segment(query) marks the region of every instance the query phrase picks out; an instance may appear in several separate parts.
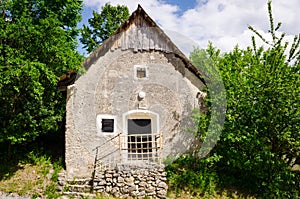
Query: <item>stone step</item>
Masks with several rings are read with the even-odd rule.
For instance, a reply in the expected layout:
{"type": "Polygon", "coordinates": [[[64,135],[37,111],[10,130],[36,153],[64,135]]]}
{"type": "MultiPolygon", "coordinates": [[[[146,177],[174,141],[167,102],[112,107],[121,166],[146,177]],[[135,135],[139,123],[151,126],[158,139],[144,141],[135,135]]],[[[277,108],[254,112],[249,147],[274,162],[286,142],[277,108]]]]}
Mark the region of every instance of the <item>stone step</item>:
{"type": "Polygon", "coordinates": [[[89,192],[91,190],[91,186],[89,185],[73,185],[67,184],[66,186],[70,192],[89,192]]]}
{"type": "Polygon", "coordinates": [[[91,179],[76,179],[72,180],[67,180],[67,184],[76,185],[89,185],[89,184],[91,181],[91,179]]]}
{"type": "Polygon", "coordinates": [[[96,194],[89,193],[85,193],[77,192],[67,191],[69,192],[63,192],[63,195],[66,196],[70,196],[71,198],[75,197],[73,198],[95,198],[96,196],[96,194]]]}

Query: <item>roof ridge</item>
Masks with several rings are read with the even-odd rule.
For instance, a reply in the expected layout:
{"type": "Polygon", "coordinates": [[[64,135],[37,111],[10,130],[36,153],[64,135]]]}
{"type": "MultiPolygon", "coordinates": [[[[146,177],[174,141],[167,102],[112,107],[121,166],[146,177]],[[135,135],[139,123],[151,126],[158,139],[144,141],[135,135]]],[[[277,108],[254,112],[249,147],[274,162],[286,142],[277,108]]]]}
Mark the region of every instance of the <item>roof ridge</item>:
{"type": "MultiPolygon", "coordinates": [[[[88,69],[90,65],[96,61],[101,55],[103,55],[114,46],[119,37],[118,35],[123,32],[126,32],[131,25],[134,22],[142,27],[147,28],[154,28],[158,31],[159,37],[163,37],[167,46],[165,47],[168,49],[163,49],[161,46],[157,48],[150,48],[147,50],[158,50],[162,51],[166,53],[173,53],[181,59],[186,64],[186,68],[195,74],[205,83],[204,79],[205,75],[194,66],[190,61],[182,52],[173,42],[168,36],[155,22],[145,11],[139,3],[137,9],[130,15],[128,19],[124,21],[118,29],[95,50],[92,52],[84,62],[84,68],[88,69]],[[142,16],[142,18],[149,24],[146,26],[142,26],[146,23],[141,22],[143,21],[136,20],[138,16],[142,16]]],[[[131,48],[130,46],[126,48],[131,48]]],[[[146,49],[141,49],[144,50],[146,49]]]]}

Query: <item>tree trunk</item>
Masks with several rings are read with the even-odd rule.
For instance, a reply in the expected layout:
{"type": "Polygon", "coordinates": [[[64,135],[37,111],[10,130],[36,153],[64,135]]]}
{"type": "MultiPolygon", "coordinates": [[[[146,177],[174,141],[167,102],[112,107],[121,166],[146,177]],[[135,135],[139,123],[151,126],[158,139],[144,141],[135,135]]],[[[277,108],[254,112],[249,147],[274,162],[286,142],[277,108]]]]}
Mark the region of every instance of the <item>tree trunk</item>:
{"type": "Polygon", "coordinates": [[[11,141],[8,141],[8,155],[7,153],[8,160],[11,160],[12,158],[12,146],[11,141]]]}

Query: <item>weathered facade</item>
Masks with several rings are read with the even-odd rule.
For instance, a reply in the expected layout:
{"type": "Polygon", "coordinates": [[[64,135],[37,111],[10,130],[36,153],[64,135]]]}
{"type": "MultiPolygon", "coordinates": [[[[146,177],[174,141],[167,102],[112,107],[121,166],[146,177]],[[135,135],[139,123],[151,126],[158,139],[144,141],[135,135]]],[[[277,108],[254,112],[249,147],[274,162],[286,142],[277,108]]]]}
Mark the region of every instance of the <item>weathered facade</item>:
{"type": "Polygon", "coordinates": [[[175,156],[191,145],[193,136],[187,131],[194,126],[191,117],[193,109],[199,108],[197,96],[205,86],[199,72],[146,13],[140,6],[120,28],[96,50],[90,55],[84,63],[87,72],[78,78],[73,85],[67,87],[66,148],[66,179],[93,177],[97,176],[97,171],[101,172],[123,164],[130,165],[147,165],[155,163],[160,164],[170,156],[175,156]]]}

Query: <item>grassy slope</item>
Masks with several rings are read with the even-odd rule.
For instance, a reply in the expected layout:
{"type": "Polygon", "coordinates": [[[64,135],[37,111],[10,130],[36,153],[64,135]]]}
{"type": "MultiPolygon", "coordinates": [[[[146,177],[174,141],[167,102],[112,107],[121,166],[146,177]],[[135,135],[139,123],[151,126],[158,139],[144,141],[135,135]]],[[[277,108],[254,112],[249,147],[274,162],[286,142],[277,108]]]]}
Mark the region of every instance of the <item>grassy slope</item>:
{"type": "Polygon", "coordinates": [[[50,158],[45,155],[36,155],[33,153],[29,153],[25,159],[21,160],[16,164],[13,164],[14,161],[8,162],[2,162],[0,165],[0,174],[1,178],[0,185],[0,191],[7,193],[16,193],[20,195],[29,195],[34,198],[36,197],[47,196],[50,198],[54,198],[59,195],[56,193],[57,181],[57,174],[62,168],[61,163],[57,162],[52,163],[50,158]]]}
{"type": "MultiPolygon", "coordinates": [[[[57,163],[53,163],[57,165],[56,166],[51,163],[50,159],[45,156],[36,156],[32,158],[28,158],[34,160],[30,164],[28,160],[18,163],[17,168],[10,168],[12,172],[9,170],[5,170],[7,171],[5,175],[3,175],[3,169],[2,172],[2,178],[0,182],[0,191],[8,193],[16,193],[20,195],[29,195],[34,198],[39,197],[56,198],[60,196],[60,194],[56,192],[57,180],[57,173],[63,168],[57,163]]],[[[202,195],[197,195],[197,192],[187,191],[182,191],[175,193],[175,191],[168,193],[168,198],[180,198],[184,199],[193,198],[220,198],[224,199],[231,198],[252,198],[254,197],[244,196],[236,191],[234,190],[224,190],[221,192],[209,193],[202,195]]],[[[108,198],[100,196],[96,198],[108,198]]],[[[30,155],[33,156],[33,153],[30,155]]]]}

